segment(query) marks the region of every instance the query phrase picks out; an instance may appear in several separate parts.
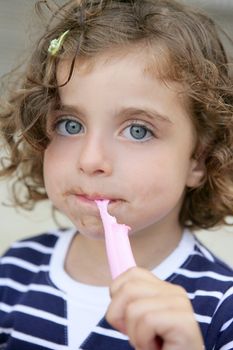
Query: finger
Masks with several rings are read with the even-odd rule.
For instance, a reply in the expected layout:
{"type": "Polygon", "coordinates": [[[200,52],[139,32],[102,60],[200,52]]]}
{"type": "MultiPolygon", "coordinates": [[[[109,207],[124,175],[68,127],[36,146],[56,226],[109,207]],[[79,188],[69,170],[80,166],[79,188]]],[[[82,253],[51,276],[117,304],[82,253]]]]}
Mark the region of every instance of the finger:
{"type": "Polygon", "coordinates": [[[161,281],[151,273],[151,272],[141,268],[137,267],[133,267],[123,273],[113,281],[110,287],[110,295],[114,295],[117,290],[124,284],[130,281],[137,281],[139,280],[147,282],[152,282],[161,281]]]}
{"type": "MultiPolygon", "coordinates": [[[[131,278],[131,279],[120,286],[113,296],[112,302],[109,306],[106,316],[109,323],[119,330],[125,333],[126,330],[125,325],[125,314],[128,307],[131,303],[137,300],[143,300],[148,299],[148,303],[150,304],[150,298],[154,296],[154,307],[161,307],[165,305],[170,308],[175,307],[175,305],[180,306],[180,302],[174,300],[177,298],[180,300],[184,299],[184,302],[190,304],[186,293],[180,287],[174,286],[170,284],[159,281],[154,282],[154,278],[146,278],[146,282],[140,279],[135,280],[131,278]]],[[[140,312],[140,308],[138,307],[138,311],[140,312]]],[[[153,305],[149,306],[152,307],[153,305]]]]}
{"type": "Polygon", "coordinates": [[[131,328],[128,334],[130,342],[135,349],[148,350],[160,350],[160,345],[158,342],[157,338],[157,334],[155,318],[153,311],[147,311],[147,313],[143,313],[134,323],[131,328]]]}
{"type": "MultiPolygon", "coordinates": [[[[141,346],[146,339],[144,331],[142,334],[142,344],[140,338],[140,331],[144,325],[145,319],[154,315],[152,334],[153,332],[152,340],[157,335],[164,336],[163,332],[166,330],[166,327],[161,329],[156,327],[156,319],[161,320],[159,319],[165,315],[178,315],[176,321],[175,325],[178,329],[180,324],[180,329],[184,330],[184,324],[185,320],[184,315],[187,315],[187,320],[186,324],[187,326],[191,325],[191,329],[196,327],[196,322],[189,300],[184,299],[182,295],[178,295],[173,298],[168,298],[165,296],[163,296],[141,299],[136,300],[128,305],[125,314],[125,329],[130,339],[134,345],[141,346]]],[[[172,326],[170,317],[167,321],[167,326],[168,328],[172,326]]],[[[149,342],[146,346],[148,347],[152,347],[149,342]]]]}
{"type": "Polygon", "coordinates": [[[130,338],[133,344],[133,346],[138,347],[144,350],[156,348],[155,337],[158,334],[163,340],[163,350],[186,349],[192,350],[201,349],[203,342],[199,327],[194,319],[192,314],[185,312],[181,312],[166,310],[166,311],[155,313],[153,311],[149,311],[140,317],[135,324],[134,334],[134,338],[130,338]]]}
{"type": "Polygon", "coordinates": [[[130,282],[134,282],[138,285],[139,281],[147,283],[150,283],[154,285],[154,288],[160,288],[164,293],[169,292],[173,289],[182,291],[186,293],[186,291],[181,287],[177,285],[174,285],[166,281],[161,280],[154,275],[154,274],[149,271],[142,268],[137,267],[133,267],[122,274],[113,281],[110,287],[110,295],[112,298],[122,286],[130,282]]]}
{"type": "Polygon", "coordinates": [[[122,327],[125,322],[125,313],[129,305],[133,302],[137,300],[142,300],[153,297],[159,297],[159,293],[162,293],[164,298],[167,292],[159,290],[155,286],[155,284],[150,281],[146,281],[137,280],[136,284],[134,280],[131,280],[126,283],[121,285],[115,293],[107,311],[106,317],[109,323],[118,329],[122,331],[122,327]]]}

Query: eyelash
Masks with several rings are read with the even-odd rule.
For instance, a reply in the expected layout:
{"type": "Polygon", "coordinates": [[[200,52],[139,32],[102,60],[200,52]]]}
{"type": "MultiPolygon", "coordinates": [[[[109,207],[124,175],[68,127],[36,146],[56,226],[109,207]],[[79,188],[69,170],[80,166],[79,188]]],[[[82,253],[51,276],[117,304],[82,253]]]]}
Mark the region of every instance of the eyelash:
{"type": "Polygon", "coordinates": [[[48,124],[47,130],[48,128],[48,133],[52,133],[57,132],[56,130],[59,125],[64,122],[68,122],[71,121],[80,123],[80,125],[84,125],[76,118],[68,115],[67,116],[62,114],[63,115],[56,115],[55,117],[51,118],[51,120],[48,124]]]}
{"type": "Polygon", "coordinates": [[[127,123],[126,127],[124,127],[123,131],[130,127],[141,127],[145,129],[146,133],[150,133],[152,135],[148,138],[144,139],[138,139],[138,141],[135,137],[134,141],[139,142],[146,142],[151,140],[151,138],[156,138],[156,135],[153,128],[150,126],[148,126],[148,123],[135,119],[137,120],[131,120],[127,123]]]}
{"type": "MultiPolygon", "coordinates": [[[[77,125],[79,124],[83,129],[83,124],[78,120],[76,118],[68,117],[70,118],[66,117],[62,117],[56,121],[54,126],[54,130],[59,134],[59,133],[56,129],[61,125],[63,124],[61,123],[65,123],[66,126],[66,123],[71,122],[77,123],[75,124],[77,125]]],[[[80,132],[72,134],[71,132],[69,135],[68,131],[66,131],[67,133],[68,134],[63,136],[70,136],[68,135],[72,136],[72,135],[74,136],[80,133],[80,132]]],[[[60,133],[61,135],[63,134],[61,133],[60,133]]]]}
{"type": "MultiPolygon", "coordinates": [[[[137,119],[133,120],[129,120],[121,133],[121,134],[127,130],[127,128],[132,127],[140,127],[144,128],[146,133],[150,133],[151,137],[144,139],[138,139],[138,140],[131,135],[132,136],[132,140],[136,142],[143,142],[150,141],[152,137],[153,138],[156,138],[156,135],[154,131],[154,127],[148,126],[148,123],[142,121],[137,119]]],[[[73,121],[80,124],[83,129],[83,123],[78,120],[77,118],[71,116],[67,116],[61,115],[63,116],[59,116],[55,117],[51,124],[52,125],[48,128],[53,132],[57,132],[57,130],[58,126],[62,124],[64,122],[71,122],[73,121]]],[[[72,136],[72,134],[68,134],[63,136],[68,136],[68,135],[72,136]]],[[[77,135],[78,134],[73,134],[73,136],[77,135]]]]}

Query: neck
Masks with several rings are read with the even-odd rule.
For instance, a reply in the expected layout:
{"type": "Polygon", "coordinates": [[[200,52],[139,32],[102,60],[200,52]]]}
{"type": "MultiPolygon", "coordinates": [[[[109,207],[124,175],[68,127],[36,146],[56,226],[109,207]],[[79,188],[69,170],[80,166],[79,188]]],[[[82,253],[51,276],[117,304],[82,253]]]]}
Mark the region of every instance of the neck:
{"type": "Polygon", "coordinates": [[[71,244],[66,258],[65,265],[65,269],[68,274],[74,279],[82,283],[99,286],[105,285],[109,285],[111,281],[111,276],[109,271],[107,258],[105,250],[105,244],[104,240],[98,240],[90,239],[86,237],[81,234],[76,234],[71,244]]]}
{"type": "MultiPolygon", "coordinates": [[[[111,278],[106,253],[104,240],[97,240],[91,239],[78,233],[73,239],[66,257],[65,268],[68,274],[74,279],[82,283],[99,286],[108,285],[111,283],[111,278]]],[[[182,236],[182,229],[178,225],[176,228],[167,227],[166,229],[157,227],[156,230],[152,228],[142,232],[134,233],[130,238],[131,246],[137,265],[146,269],[151,270],[160,264],[166,257],[170,255],[177,246],[182,236]]]]}
{"type": "Polygon", "coordinates": [[[183,229],[178,226],[175,228],[167,228],[166,230],[157,228],[156,232],[150,229],[151,230],[144,231],[143,235],[136,234],[130,239],[132,250],[134,254],[137,265],[148,270],[151,270],[157,266],[168,256],[172,253],[179,243],[182,237],[183,229]]]}

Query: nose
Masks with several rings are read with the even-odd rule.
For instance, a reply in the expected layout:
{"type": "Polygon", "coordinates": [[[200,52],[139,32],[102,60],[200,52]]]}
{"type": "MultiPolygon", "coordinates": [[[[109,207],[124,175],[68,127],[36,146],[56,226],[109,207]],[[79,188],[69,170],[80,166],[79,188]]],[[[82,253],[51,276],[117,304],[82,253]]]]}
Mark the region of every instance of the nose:
{"type": "Polygon", "coordinates": [[[90,176],[97,175],[103,175],[107,176],[111,175],[112,171],[112,161],[110,145],[101,137],[90,136],[84,140],[82,145],[78,163],[79,171],[85,174],[90,176]]]}

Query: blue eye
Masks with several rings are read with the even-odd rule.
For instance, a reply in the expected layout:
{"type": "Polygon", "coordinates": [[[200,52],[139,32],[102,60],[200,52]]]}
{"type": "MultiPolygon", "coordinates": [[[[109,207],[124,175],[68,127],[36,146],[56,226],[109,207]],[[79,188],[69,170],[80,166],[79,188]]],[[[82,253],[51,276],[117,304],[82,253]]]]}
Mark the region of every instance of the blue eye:
{"type": "Polygon", "coordinates": [[[146,141],[152,138],[153,136],[153,132],[149,130],[146,126],[138,124],[133,124],[129,126],[124,130],[124,136],[132,140],[139,141],[146,141]]]}
{"type": "Polygon", "coordinates": [[[79,134],[83,131],[83,127],[81,123],[77,121],[70,119],[71,120],[67,119],[65,120],[61,120],[57,123],[56,128],[57,133],[64,136],[71,135],[75,135],[79,134]]]}
{"type": "Polygon", "coordinates": [[[138,125],[133,125],[135,126],[131,126],[130,131],[131,136],[135,138],[136,139],[140,140],[144,138],[147,134],[147,130],[148,131],[145,127],[138,125]]]}

